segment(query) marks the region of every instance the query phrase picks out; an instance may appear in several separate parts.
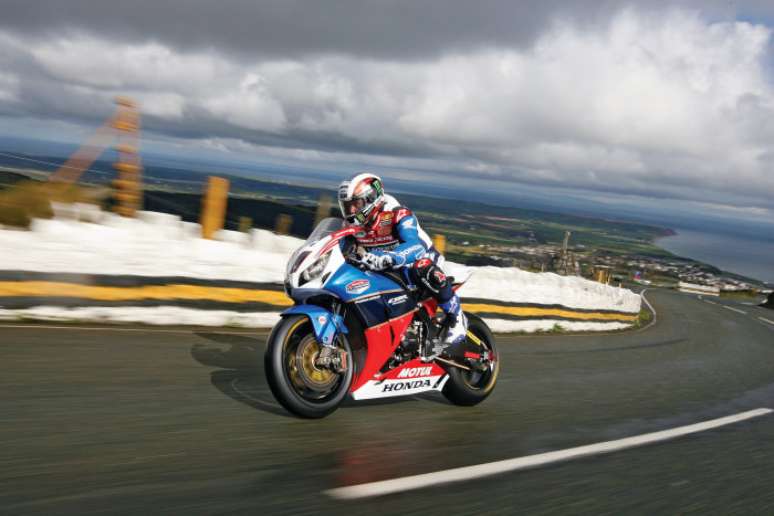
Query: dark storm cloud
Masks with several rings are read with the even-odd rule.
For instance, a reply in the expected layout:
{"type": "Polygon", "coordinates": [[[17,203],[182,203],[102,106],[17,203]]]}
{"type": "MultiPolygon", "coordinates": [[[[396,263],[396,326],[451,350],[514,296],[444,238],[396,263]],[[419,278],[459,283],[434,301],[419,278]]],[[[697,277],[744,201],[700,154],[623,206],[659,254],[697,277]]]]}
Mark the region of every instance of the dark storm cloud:
{"type": "Polygon", "coordinates": [[[45,0],[41,1],[11,0],[3,2],[1,27],[21,32],[33,31],[50,36],[64,29],[82,29],[115,39],[133,40],[153,38],[180,48],[198,49],[209,46],[245,55],[276,56],[295,56],[312,53],[341,53],[388,58],[414,57],[446,51],[450,48],[492,44],[513,45],[530,41],[545,22],[545,9],[528,9],[506,1],[437,3],[410,0],[395,2],[341,0],[330,2],[300,2],[296,1],[268,2],[241,1],[219,2],[192,0],[168,1],[146,0],[127,2],[110,2],[45,0]]]}
{"type": "MultiPolygon", "coordinates": [[[[92,0],[3,0],[0,4],[0,27],[28,35],[31,31],[45,37],[54,37],[67,30],[84,30],[112,40],[135,41],[153,39],[183,50],[209,48],[246,57],[296,57],[309,54],[332,53],[402,60],[422,58],[465,49],[483,47],[517,47],[527,45],[554,19],[571,18],[577,23],[591,25],[603,22],[627,3],[595,0],[524,2],[509,0],[390,0],[277,1],[231,0],[227,1],[197,0],[136,0],[120,2],[92,0]]],[[[721,16],[730,9],[725,1],[696,2],[684,1],[685,5],[698,5],[721,16]]],[[[676,3],[658,0],[632,3],[640,7],[657,10],[676,3]]],[[[762,3],[755,12],[767,12],[762,3]]]]}
{"type": "Polygon", "coordinates": [[[764,2],[633,1],[549,0],[544,2],[423,0],[378,1],[364,0],[257,2],[253,1],[143,0],[119,2],[75,0],[0,0],[0,114],[96,126],[110,116],[113,95],[130,95],[142,105],[143,125],[151,134],[183,141],[191,149],[208,144],[293,159],[327,161],[360,160],[408,171],[426,168],[462,178],[489,178],[554,187],[591,188],[603,192],[722,201],[770,207],[774,183],[767,155],[774,155],[774,92],[759,66],[772,57],[769,25],[754,22],[772,15],[774,8],[764,2]],[[742,18],[753,23],[728,23],[742,18]]]}

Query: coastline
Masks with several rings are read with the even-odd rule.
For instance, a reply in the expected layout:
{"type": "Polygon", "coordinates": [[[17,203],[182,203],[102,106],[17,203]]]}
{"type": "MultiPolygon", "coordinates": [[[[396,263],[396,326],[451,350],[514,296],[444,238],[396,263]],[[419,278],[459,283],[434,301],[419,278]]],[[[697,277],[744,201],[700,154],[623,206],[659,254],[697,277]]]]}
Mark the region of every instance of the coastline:
{"type": "Polygon", "coordinates": [[[677,228],[672,230],[674,234],[656,237],[652,243],[677,257],[689,260],[715,268],[725,273],[764,283],[774,282],[774,262],[771,257],[774,256],[774,243],[737,236],[677,228]]]}

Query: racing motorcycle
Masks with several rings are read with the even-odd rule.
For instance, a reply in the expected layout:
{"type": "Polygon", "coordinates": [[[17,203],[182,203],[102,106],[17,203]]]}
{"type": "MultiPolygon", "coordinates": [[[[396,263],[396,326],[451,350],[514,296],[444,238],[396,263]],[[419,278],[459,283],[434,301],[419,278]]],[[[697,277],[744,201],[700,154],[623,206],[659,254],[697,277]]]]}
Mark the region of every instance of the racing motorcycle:
{"type": "MultiPolygon", "coordinates": [[[[367,269],[359,260],[363,250],[356,245],[356,227],[345,227],[341,219],[329,218],[320,222],[303,245],[291,257],[286,268],[285,291],[295,304],[281,314],[281,319],[269,336],[264,358],[266,375],[271,391],[280,404],[293,414],[308,418],[321,418],[333,412],[349,394],[356,401],[440,391],[453,404],[470,406],[481,402],[493,391],[499,371],[499,362],[493,334],[481,318],[466,313],[469,323],[467,337],[462,343],[448,347],[441,344],[447,321],[437,314],[437,303],[412,284],[405,270],[375,272],[367,269]]],[[[464,283],[450,278],[456,290],[464,283]]]]}

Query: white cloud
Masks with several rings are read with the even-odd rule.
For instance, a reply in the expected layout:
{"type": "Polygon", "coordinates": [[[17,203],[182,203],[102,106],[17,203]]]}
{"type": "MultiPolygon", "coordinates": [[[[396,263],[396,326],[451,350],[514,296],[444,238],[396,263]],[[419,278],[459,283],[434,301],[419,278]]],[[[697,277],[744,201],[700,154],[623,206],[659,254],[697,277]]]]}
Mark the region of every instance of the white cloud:
{"type": "Polygon", "coordinates": [[[121,44],[98,39],[82,33],[24,45],[41,68],[57,79],[71,83],[87,85],[99,89],[131,88],[138,89],[188,91],[207,90],[209,80],[223,72],[228,65],[213,53],[185,54],[179,53],[159,43],[121,44]]]}
{"type": "Polygon", "coordinates": [[[218,142],[256,142],[255,149],[294,159],[331,161],[372,152],[374,163],[409,167],[417,163],[432,168],[531,182],[669,195],[716,202],[748,197],[751,204],[773,207],[774,176],[770,162],[774,154],[774,93],[765,71],[771,29],[742,22],[712,23],[693,12],[676,10],[655,14],[625,9],[602,26],[580,28],[568,23],[554,23],[527,49],[481,49],[407,63],[327,55],[280,60],[241,62],[209,49],[185,54],[155,42],[130,44],[107,41],[87,35],[68,35],[52,42],[2,35],[8,72],[19,78],[19,85],[0,74],[0,101],[16,98],[15,88],[27,88],[21,101],[46,108],[45,95],[64,96],[71,115],[84,105],[84,116],[94,116],[91,98],[106,100],[116,93],[132,93],[157,120],[158,130],[186,132],[218,142]],[[283,143],[272,149],[263,137],[269,132],[283,143]]]}
{"type": "Polygon", "coordinates": [[[267,79],[261,75],[254,73],[248,73],[239,83],[237,87],[225,87],[223,92],[211,97],[200,99],[203,107],[214,116],[234,125],[248,129],[276,131],[283,129],[286,124],[284,113],[279,102],[270,95],[267,88],[267,79]]]}
{"type": "Polygon", "coordinates": [[[18,87],[19,81],[17,76],[6,73],[0,72],[0,101],[11,102],[18,100],[18,87]]]}

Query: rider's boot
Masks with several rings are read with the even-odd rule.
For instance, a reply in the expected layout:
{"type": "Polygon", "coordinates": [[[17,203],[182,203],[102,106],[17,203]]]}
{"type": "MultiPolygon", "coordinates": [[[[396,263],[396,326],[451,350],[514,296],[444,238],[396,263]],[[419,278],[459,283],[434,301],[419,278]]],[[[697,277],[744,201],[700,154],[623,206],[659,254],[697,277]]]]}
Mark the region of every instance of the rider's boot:
{"type": "Polygon", "coordinates": [[[468,321],[461,308],[459,296],[456,293],[448,302],[439,304],[445,315],[445,319],[446,333],[442,342],[442,349],[438,351],[447,350],[452,345],[457,344],[464,341],[467,333],[468,321]]]}

